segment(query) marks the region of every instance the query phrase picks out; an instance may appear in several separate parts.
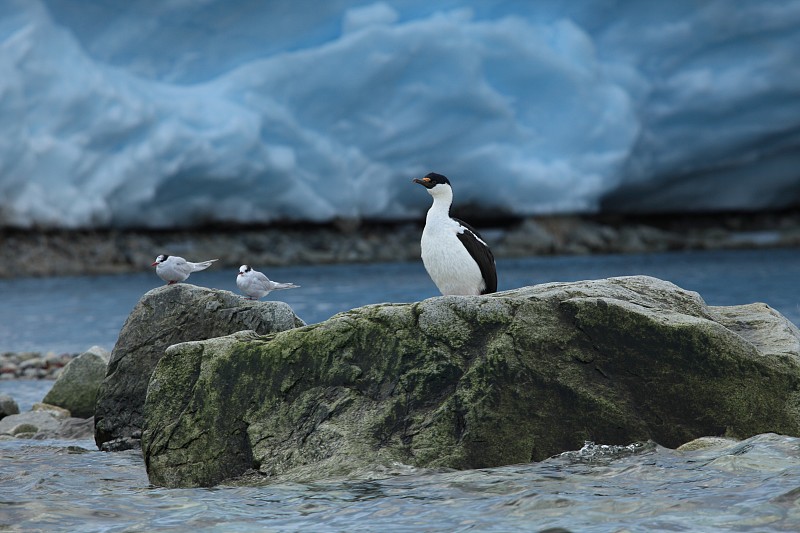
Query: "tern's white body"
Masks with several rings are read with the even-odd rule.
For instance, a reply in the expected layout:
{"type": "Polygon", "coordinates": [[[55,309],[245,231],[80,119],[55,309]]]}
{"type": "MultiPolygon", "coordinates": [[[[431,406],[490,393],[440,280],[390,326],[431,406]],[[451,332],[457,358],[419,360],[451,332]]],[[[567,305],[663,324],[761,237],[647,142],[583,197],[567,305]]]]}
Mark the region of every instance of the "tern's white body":
{"type": "Polygon", "coordinates": [[[450,217],[449,212],[453,197],[452,190],[449,186],[438,186],[428,191],[433,198],[433,204],[426,215],[426,222],[421,239],[421,254],[423,263],[432,280],[443,295],[480,295],[486,287],[480,268],[457,236],[466,230],[459,222],[450,217]]]}
{"type": "Polygon", "coordinates": [[[236,278],[237,287],[250,299],[259,299],[267,295],[272,291],[300,287],[292,283],[281,283],[270,280],[266,275],[261,272],[257,271],[246,265],[242,265],[236,278]]]}
{"type": "Polygon", "coordinates": [[[200,262],[190,262],[181,257],[166,255],[159,255],[153,264],[156,268],[156,272],[158,276],[169,284],[185,281],[189,277],[191,273],[203,270],[209,267],[216,259],[200,262]]]}

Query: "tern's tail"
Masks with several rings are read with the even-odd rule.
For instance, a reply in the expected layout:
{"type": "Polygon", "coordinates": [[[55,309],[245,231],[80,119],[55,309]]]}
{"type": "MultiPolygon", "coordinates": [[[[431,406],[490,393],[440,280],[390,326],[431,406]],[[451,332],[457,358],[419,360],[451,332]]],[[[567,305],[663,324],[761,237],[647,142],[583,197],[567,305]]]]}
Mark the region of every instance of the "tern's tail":
{"type": "Polygon", "coordinates": [[[219,259],[211,259],[213,260],[209,260],[201,262],[192,263],[193,272],[204,270],[210,266],[211,266],[213,262],[217,261],[219,259]]]}
{"type": "Polygon", "coordinates": [[[285,289],[298,288],[299,286],[292,283],[275,283],[275,286],[273,290],[285,289]]]}

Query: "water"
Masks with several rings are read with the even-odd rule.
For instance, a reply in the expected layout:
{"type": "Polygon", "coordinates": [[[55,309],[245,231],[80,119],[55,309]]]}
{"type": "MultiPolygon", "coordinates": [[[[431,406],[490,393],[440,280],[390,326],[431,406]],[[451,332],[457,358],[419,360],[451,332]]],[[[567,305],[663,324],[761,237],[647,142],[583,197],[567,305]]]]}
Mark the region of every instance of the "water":
{"type": "MultiPolygon", "coordinates": [[[[304,484],[278,483],[257,487],[222,486],[210,489],[163,489],[149,485],[139,452],[100,453],[92,441],[0,440],[0,529],[24,531],[139,531],[172,530],[222,531],[536,531],[558,527],[577,532],[646,531],[800,531],[800,439],[766,433],[724,450],[681,453],[651,444],[631,448],[592,446],[538,463],[462,472],[429,471],[398,466],[398,474],[382,479],[348,479],[304,484]]],[[[795,287],[800,271],[800,250],[765,250],[610,256],[533,258],[498,262],[501,290],[529,284],[647,273],[699,292],[710,304],[723,305],[765,301],[797,324],[800,316],[795,287]]],[[[80,351],[96,343],[110,349],[125,318],[142,294],[160,283],[152,272],[137,275],[0,281],[0,350],[80,351]]],[[[323,320],[336,312],[369,303],[414,301],[435,295],[435,289],[419,263],[273,268],[267,273],[276,280],[298,282],[303,288],[270,294],[289,303],[308,323],[323,320]]],[[[0,381],[0,390],[18,398],[24,410],[44,396],[51,383],[40,381],[0,381]]],[[[235,291],[235,270],[196,273],[191,282],[235,291]]]]}
{"type": "MultiPolygon", "coordinates": [[[[795,323],[800,323],[800,298],[794,289],[800,276],[800,249],[776,249],[770,250],[725,251],[568,257],[544,257],[498,261],[499,290],[554,281],[569,281],[625,275],[646,274],[671,281],[686,289],[698,291],[711,305],[730,305],[762,301],[774,307],[795,323]]],[[[125,320],[142,294],[162,284],[153,271],[130,275],[0,280],[0,351],[81,352],[95,344],[111,349],[125,320]]],[[[298,283],[302,288],[271,293],[266,299],[286,301],[307,323],[320,322],[339,312],[370,303],[418,301],[439,294],[418,261],[409,263],[308,266],[264,269],[273,280],[298,283]]],[[[235,283],[237,269],[198,272],[189,279],[190,283],[238,292],[235,283]]]]}
{"type": "Polygon", "coordinates": [[[41,401],[52,386],[53,381],[47,380],[19,379],[21,380],[0,381],[0,392],[10,394],[17,403],[21,413],[31,410],[33,404],[41,401]]]}
{"type": "Polygon", "coordinates": [[[153,531],[173,529],[203,531],[420,531],[439,532],[462,531],[537,531],[558,526],[577,532],[647,531],[797,531],[800,526],[800,439],[765,433],[726,450],[681,453],[650,444],[633,453],[619,446],[605,451],[592,446],[538,463],[459,472],[439,472],[410,469],[402,475],[370,480],[341,480],[306,484],[281,483],[256,487],[223,486],[210,489],[166,489],[149,486],[138,452],[104,453],[94,450],[92,441],[0,441],[0,529],[46,531],[153,531]]]}

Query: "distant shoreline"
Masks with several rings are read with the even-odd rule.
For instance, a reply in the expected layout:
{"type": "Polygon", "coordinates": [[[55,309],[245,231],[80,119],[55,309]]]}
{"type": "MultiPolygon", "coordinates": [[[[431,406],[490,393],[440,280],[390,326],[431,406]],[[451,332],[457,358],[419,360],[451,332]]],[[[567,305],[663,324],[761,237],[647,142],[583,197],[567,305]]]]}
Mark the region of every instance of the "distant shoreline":
{"type": "MultiPolygon", "coordinates": [[[[216,227],[185,230],[39,230],[0,229],[0,278],[77,275],[122,274],[147,270],[157,254],[179,255],[195,261],[218,258],[220,266],[233,268],[245,263],[261,267],[300,264],[321,264],[418,260],[420,254],[419,242],[423,221],[411,222],[341,221],[323,225],[283,225],[226,228],[216,227]]],[[[766,248],[800,246],[800,211],[779,212],[658,215],[556,215],[507,220],[494,220],[466,217],[485,237],[498,259],[539,255],[565,255],[656,252],[676,250],[766,248]]]]}

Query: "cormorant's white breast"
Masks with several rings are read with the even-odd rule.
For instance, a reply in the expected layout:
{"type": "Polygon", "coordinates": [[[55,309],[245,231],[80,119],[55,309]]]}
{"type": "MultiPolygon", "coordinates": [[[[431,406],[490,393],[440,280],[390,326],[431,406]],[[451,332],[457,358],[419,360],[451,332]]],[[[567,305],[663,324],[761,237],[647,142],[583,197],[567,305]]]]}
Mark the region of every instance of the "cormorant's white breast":
{"type": "Polygon", "coordinates": [[[464,221],[451,217],[449,213],[453,198],[452,188],[447,177],[436,173],[429,173],[424,178],[412,180],[424,186],[433,198],[433,203],[427,214],[425,227],[423,231],[421,242],[423,264],[434,282],[443,295],[476,295],[497,292],[497,278],[495,260],[489,247],[477,231],[464,221]]]}

